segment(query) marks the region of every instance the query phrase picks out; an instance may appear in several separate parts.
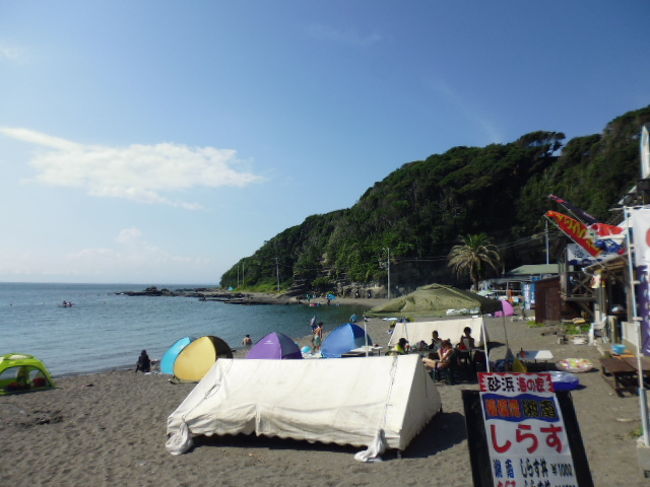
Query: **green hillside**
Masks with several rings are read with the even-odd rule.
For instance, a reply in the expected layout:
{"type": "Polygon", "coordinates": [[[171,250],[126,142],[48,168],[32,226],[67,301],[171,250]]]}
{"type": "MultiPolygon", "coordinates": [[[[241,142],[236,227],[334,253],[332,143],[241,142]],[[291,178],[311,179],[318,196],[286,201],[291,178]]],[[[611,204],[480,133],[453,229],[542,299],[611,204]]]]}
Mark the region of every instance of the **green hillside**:
{"type": "Polygon", "coordinates": [[[566,140],[562,132],[539,131],[523,135],[514,142],[483,147],[455,147],[442,154],[434,154],[424,160],[407,163],[367,190],[352,208],[308,217],[303,223],[285,230],[268,241],[251,256],[241,260],[222,276],[221,286],[238,286],[244,276],[244,287],[275,289],[279,278],[281,288],[287,289],[297,284],[317,290],[333,290],[335,285],[385,283],[387,249],[391,250],[391,284],[409,289],[433,281],[454,283],[454,277],[446,267],[446,255],[461,235],[485,232],[502,251],[506,269],[524,263],[537,263],[543,261],[544,240],[539,236],[544,227],[543,212],[554,207],[546,195],[553,193],[566,198],[601,219],[608,220],[613,216],[609,210],[636,182],[639,176],[639,135],[642,124],[650,121],[650,106],[623,115],[611,121],[602,133],[566,140]]]}

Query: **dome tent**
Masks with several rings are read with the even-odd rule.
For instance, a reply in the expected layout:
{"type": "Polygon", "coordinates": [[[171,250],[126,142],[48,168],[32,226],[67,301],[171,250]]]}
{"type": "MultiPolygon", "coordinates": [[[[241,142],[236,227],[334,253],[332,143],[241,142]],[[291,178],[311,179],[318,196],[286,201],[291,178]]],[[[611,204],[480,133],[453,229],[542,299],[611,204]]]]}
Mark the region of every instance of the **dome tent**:
{"type": "Polygon", "coordinates": [[[42,361],[32,355],[24,354],[14,354],[10,353],[0,357],[0,395],[48,389],[54,387],[54,383],[51,374],[42,361]]]}
{"type": "Polygon", "coordinates": [[[212,336],[204,336],[194,341],[185,347],[178,356],[174,364],[174,376],[183,381],[198,382],[208,371],[213,365],[218,358],[233,358],[232,352],[230,347],[225,341],[218,337],[212,336]]]}
{"type": "MultiPolygon", "coordinates": [[[[366,345],[366,341],[364,329],[357,325],[352,323],[346,323],[333,330],[325,339],[322,346],[321,351],[322,356],[326,358],[339,358],[344,354],[352,350],[366,345]]],[[[372,339],[368,335],[367,344],[373,344],[372,339]]]]}
{"type": "Polygon", "coordinates": [[[252,347],[247,356],[248,359],[302,359],[302,354],[300,349],[296,343],[289,337],[283,333],[272,332],[261,339],[252,347]]]}
{"type": "Polygon", "coordinates": [[[197,339],[194,337],[183,337],[175,342],[164,354],[160,364],[160,373],[174,375],[174,365],[178,357],[185,347],[197,339]]]}

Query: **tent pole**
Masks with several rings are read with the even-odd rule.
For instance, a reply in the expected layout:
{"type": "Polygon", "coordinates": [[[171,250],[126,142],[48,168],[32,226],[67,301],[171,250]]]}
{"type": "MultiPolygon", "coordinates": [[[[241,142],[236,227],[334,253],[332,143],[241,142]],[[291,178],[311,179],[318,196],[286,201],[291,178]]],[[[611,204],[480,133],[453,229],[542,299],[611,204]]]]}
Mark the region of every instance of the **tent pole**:
{"type": "Polygon", "coordinates": [[[368,347],[368,343],[367,326],[367,322],[365,316],[364,319],[364,326],[365,344],[365,356],[367,357],[369,356],[368,347]]]}
{"type": "Polygon", "coordinates": [[[490,370],[489,357],[489,352],[488,348],[486,330],[485,323],[485,319],[482,315],[481,320],[481,335],[483,343],[485,356],[486,368],[486,370],[489,374],[490,370]]]}

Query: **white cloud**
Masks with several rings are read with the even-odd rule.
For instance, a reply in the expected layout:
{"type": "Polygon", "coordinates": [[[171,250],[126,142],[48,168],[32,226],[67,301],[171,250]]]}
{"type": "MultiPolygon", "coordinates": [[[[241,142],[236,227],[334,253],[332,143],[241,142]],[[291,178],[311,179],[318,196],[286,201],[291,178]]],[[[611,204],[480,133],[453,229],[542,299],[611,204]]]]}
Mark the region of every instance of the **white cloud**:
{"type": "Polygon", "coordinates": [[[36,181],[46,185],[80,188],[92,196],[121,198],[151,204],[165,204],[192,210],[202,208],[198,203],[170,200],[161,193],[186,190],[196,187],[241,187],[261,181],[261,177],[236,167],[241,163],[236,158],[236,151],[211,147],[190,147],[182,144],[164,143],[153,145],[136,144],[124,147],[114,147],[81,144],[23,128],[0,127],[1,134],[49,149],[35,153],[30,163],[37,171],[36,181]]]}
{"type": "MultiPolygon", "coordinates": [[[[91,270],[98,275],[105,275],[116,274],[123,275],[160,276],[161,270],[171,275],[198,275],[205,274],[206,269],[214,266],[212,259],[201,257],[192,257],[175,255],[145,240],[142,233],[137,227],[121,229],[115,240],[118,244],[113,248],[87,248],[68,254],[65,259],[68,264],[79,271],[87,272],[91,270]]],[[[214,275],[212,279],[217,280],[219,276],[214,275]]]]}
{"type": "Polygon", "coordinates": [[[327,41],[354,46],[365,47],[376,44],[382,40],[382,37],[378,34],[368,34],[364,35],[352,30],[343,30],[320,24],[314,24],[307,27],[307,32],[315,39],[327,41]]]}
{"type": "Polygon", "coordinates": [[[138,228],[132,227],[133,228],[122,229],[118,235],[115,240],[119,243],[124,244],[131,242],[138,241],[142,236],[142,232],[138,228]]]}
{"type": "Polygon", "coordinates": [[[437,92],[452,105],[470,122],[480,127],[489,139],[489,143],[499,143],[503,142],[503,137],[498,127],[488,118],[482,115],[479,110],[469,104],[460,94],[441,78],[431,80],[430,87],[437,92]]]}
{"type": "Polygon", "coordinates": [[[21,48],[15,47],[0,43],[0,59],[4,59],[13,61],[20,59],[23,55],[25,51],[21,48]]]}
{"type": "Polygon", "coordinates": [[[217,282],[220,276],[215,261],[209,257],[176,255],[144,239],[141,231],[135,227],[122,229],[115,238],[115,244],[104,247],[86,248],[56,255],[40,249],[38,251],[22,250],[18,252],[7,251],[0,254],[0,279],[11,281],[32,281],[36,282],[49,281],[76,282],[131,282],[158,283],[189,282],[202,283],[217,282]]]}

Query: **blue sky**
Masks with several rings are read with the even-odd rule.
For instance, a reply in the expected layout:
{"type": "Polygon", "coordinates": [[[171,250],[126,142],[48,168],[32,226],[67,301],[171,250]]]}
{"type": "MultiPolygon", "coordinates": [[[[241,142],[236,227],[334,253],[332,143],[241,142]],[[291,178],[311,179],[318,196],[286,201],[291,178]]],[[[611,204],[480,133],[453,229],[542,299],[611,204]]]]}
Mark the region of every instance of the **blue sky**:
{"type": "Polygon", "coordinates": [[[308,216],[352,206],[369,186],[402,165],[457,146],[509,142],[533,130],[558,130],[570,137],[600,132],[611,118],[650,104],[649,3],[645,0],[620,2],[424,1],[169,1],[60,1],[0,0],[0,192],[3,229],[0,240],[0,281],[163,283],[217,283],[223,272],[283,229],[300,223],[308,216]]]}

